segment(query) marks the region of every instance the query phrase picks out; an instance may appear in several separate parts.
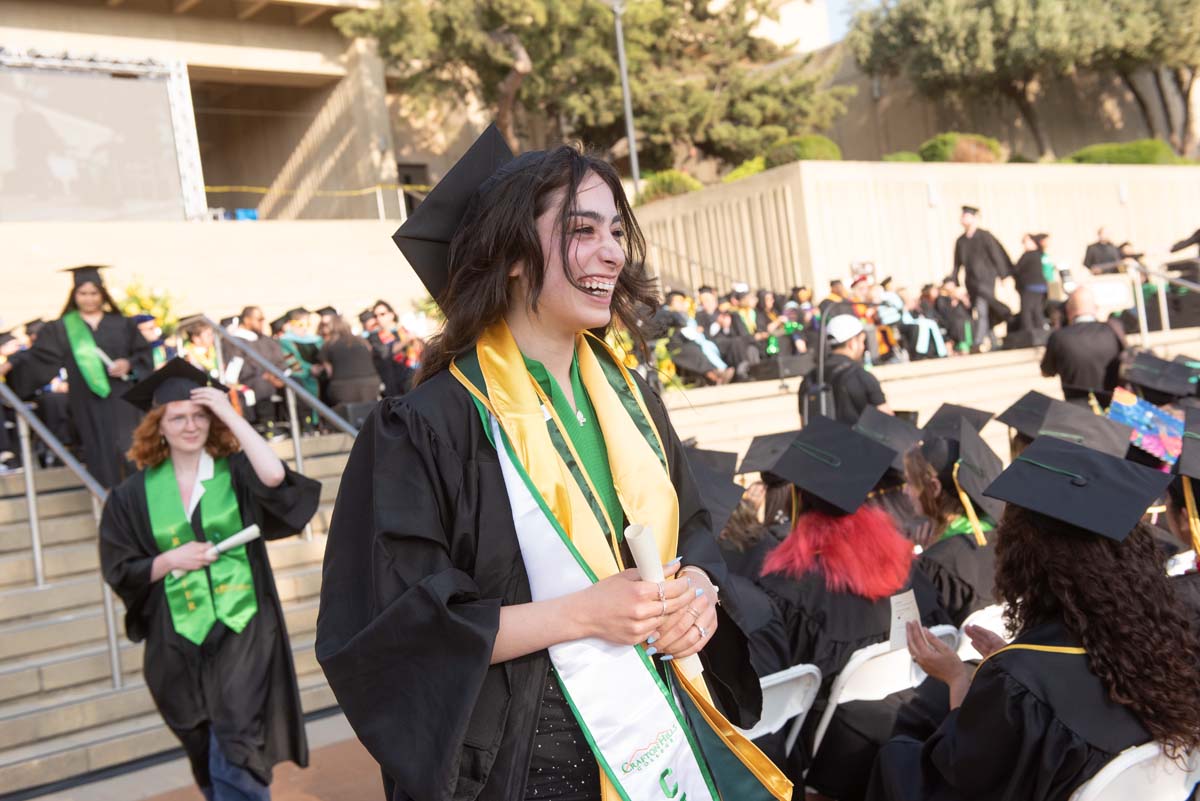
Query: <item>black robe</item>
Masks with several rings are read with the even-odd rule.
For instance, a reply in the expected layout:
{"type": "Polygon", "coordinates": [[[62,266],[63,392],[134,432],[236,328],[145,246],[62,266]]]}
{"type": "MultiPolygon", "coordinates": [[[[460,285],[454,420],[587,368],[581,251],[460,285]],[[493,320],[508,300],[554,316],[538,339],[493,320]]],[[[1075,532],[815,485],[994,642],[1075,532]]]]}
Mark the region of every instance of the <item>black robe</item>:
{"type": "MultiPolygon", "coordinates": [[[[196,781],[202,788],[210,784],[208,765],[210,727],[228,761],[245,768],[265,784],[270,784],[273,764],[289,759],[306,767],[309,753],[291,650],[264,540],[292,536],[306,525],[319,505],[320,483],[288,470],[284,482],[274,489],[262,485],[244,453],[229,456],[230,473],[244,525],[259,524],[263,538],[246,544],[259,609],[241,633],[234,633],[218,620],[200,647],[175,632],[162,581],[150,583],[152,561],[159,553],[150,524],[143,471],[136,473],[112,491],[105,505],[99,533],[102,575],[126,604],[126,634],[133,642],[146,641],[143,675],[158,709],[187,752],[196,781]]],[[[191,520],[197,540],[204,540],[198,504],[191,520]]]]}
{"type": "MultiPolygon", "coordinates": [[[[912,693],[907,690],[878,701],[857,701],[838,706],[815,759],[809,768],[809,750],[834,681],[856,650],[887,640],[891,623],[890,598],[874,601],[846,592],[829,592],[822,574],[812,571],[798,580],[778,573],[765,576],[760,582],[775,604],[789,638],[790,656],[788,665],[815,664],[822,671],[822,686],[804,724],[803,735],[788,760],[787,773],[797,782],[802,776],[805,784],[834,799],[862,798],[876,749],[890,736],[898,708],[912,693]]],[[[950,620],[938,604],[936,592],[914,563],[906,584],[896,592],[913,589],[924,626],[946,625],[950,620]]],[[[777,757],[786,726],[777,736],[780,741],[765,743],[768,756],[777,757]]]]}
{"type": "Polygon", "coordinates": [[[133,472],[124,455],[131,443],[133,431],[141,419],[142,413],[121,399],[134,381],[147,377],[153,370],[152,350],[132,319],[116,313],[105,313],[92,333],[96,344],[111,360],[128,359],[133,367],[129,382],[109,377],[111,392],[107,398],[100,398],[90,390],[74,359],[62,319],[50,322],[41,329],[32,347],[12,356],[13,368],[8,378],[10,385],[21,398],[28,400],[63,368],[67,370],[69,414],[80,441],[83,460],[91,474],[106,488],[111,488],[133,472]]]}
{"type": "MultiPolygon", "coordinates": [[[[1129,709],[1112,701],[1105,686],[1090,669],[1087,656],[1010,649],[992,656],[981,665],[961,706],[950,713],[937,731],[925,742],[905,737],[894,738],[880,750],[867,798],[878,801],[1066,801],[1078,786],[1095,775],[1110,759],[1127,748],[1148,742],[1152,737],[1129,709]]],[[[1016,638],[1020,644],[1078,646],[1058,621],[1037,626],[1016,638]]]]}
{"type": "Polygon", "coordinates": [[[940,604],[950,617],[954,626],[960,626],[970,614],[994,604],[995,550],[996,532],[983,532],[988,545],[979,546],[972,533],[952,535],[928,546],[917,560],[917,564],[938,592],[940,604]]]}
{"type": "MultiPolygon", "coordinates": [[[[383,771],[386,796],[393,801],[445,801],[462,798],[499,801],[524,798],[531,748],[539,721],[550,660],[545,650],[489,667],[502,606],[530,602],[531,596],[498,459],[469,393],[445,370],[401,398],[384,399],[368,419],[355,442],[340,486],[326,552],[316,646],[318,659],[350,724],[383,771]]],[[[733,724],[746,729],[757,722],[761,706],[760,683],[750,663],[746,638],[731,617],[737,593],[729,593],[718,608],[719,628],[701,655],[713,699],[733,724]]],[[[663,442],[679,502],[679,553],[684,564],[703,568],[718,586],[726,584],[726,569],[681,445],[658,397],[635,376],[663,442]]]]}

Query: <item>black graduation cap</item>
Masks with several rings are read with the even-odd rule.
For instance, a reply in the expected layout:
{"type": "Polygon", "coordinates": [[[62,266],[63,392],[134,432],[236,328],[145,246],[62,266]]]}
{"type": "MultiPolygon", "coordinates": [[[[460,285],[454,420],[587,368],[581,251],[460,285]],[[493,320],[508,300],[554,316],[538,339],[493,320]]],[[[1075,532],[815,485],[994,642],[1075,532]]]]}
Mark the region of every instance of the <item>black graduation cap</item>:
{"type": "Polygon", "coordinates": [[[0,332],[0,346],[5,345],[15,339],[15,337],[11,331],[0,332]]]}
{"type": "Polygon", "coordinates": [[[964,420],[969,423],[976,432],[980,431],[993,416],[992,413],[968,407],[948,403],[944,403],[937,410],[924,427],[923,431],[926,437],[933,436],[948,436],[953,437],[957,434],[959,421],[964,420]]]}
{"type": "Polygon", "coordinates": [[[1031,390],[996,417],[996,420],[1015,430],[1020,434],[1031,439],[1037,436],[1046,413],[1056,401],[1048,396],[1036,391],[1031,390]]]}
{"type": "Polygon", "coordinates": [[[1185,428],[1182,441],[1182,449],[1176,467],[1178,473],[1200,481],[1200,408],[1187,408],[1185,412],[1185,428]]]}
{"type": "Polygon", "coordinates": [[[323,317],[326,316],[339,316],[337,311],[334,307],[326,305],[317,310],[316,314],[323,317]]]}
{"type": "Polygon", "coordinates": [[[46,324],[42,318],[38,317],[24,323],[23,326],[27,332],[32,328],[38,328],[46,324]]]}
{"type": "Polygon", "coordinates": [[[963,205],[961,209],[963,213],[969,213],[974,215],[978,215],[980,213],[980,209],[977,207],[969,205],[963,205]]]}
{"type": "Polygon", "coordinates": [[[771,471],[847,514],[856,512],[891,464],[896,452],[871,438],[857,432],[847,425],[816,415],[792,440],[771,471]]]}
{"type": "Polygon", "coordinates": [[[238,317],[236,316],[232,316],[221,318],[219,321],[220,326],[224,328],[229,327],[233,325],[238,321],[238,317]]]}
{"type": "Polygon", "coordinates": [[[719,534],[724,528],[733,512],[741,501],[744,490],[732,480],[738,457],[733,453],[710,451],[685,446],[685,453],[704,505],[712,517],[714,534],[719,534]]]}
{"type": "Polygon", "coordinates": [[[282,332],[286,323],[290,320],[289,316],[286,314],[270,322],[270,326],[273,334],[278,334],[282,332]]]}
{"type": "Polygon", "coordinates": [[[358,318],[361,324],[365,325],[371,320],[375,318],[375,313],[370,310],[365,310],[359,313],[358,318]]]}
{"type": "Polygon", "coordinates": [[[1182,365],[1188,370],[1189,376],[1189,381],[1192,386],[1194,394],[1200,394],[1200,360],[1186,355],[1178,355],[1173,359],[1173,363],[1182,365]]]}
{"type": "Polygon", "coordinates": [[[143,411],[149,411],[153,408],[170,402],[190,399],[191,391],[199,387],[211,386],[227,394],[228,389],[182,358],[176,357],[168,362],[148,377],[131,387],[122,398],[143,411]]]}
{"type": "Polygon", "coordinates": [[[755,437],[752,441],[737,471],[738,475],[755,472],[768,474],[772,473],[780,458],[787,450],[798,435],[798,431],[785,432],[755,437]]]}
{"type": "Polygon", "coordinates": [[[1123,377],[1129,383],[1151,392],[1145,399],[1157,404],[1167,403],[1176,398],[1193,395],[1195,388],[1191,381],[1191,370],[1184,364],[1166,361],[1147,351],[1141,351],[1136,354],[1132,362],[1125,367],[1123,377]]]}
{"type": "Polygon", "coordinates": [[[1170,474],[1148,468],[1072,442],[1051,437],[1038,437],[985,491],[988,496],[1047,516],[1071,525],[1120,542],[1126,538],[1148,508],[1166,489],[1172,478],[1170,474]]]}
{"type": "Polygon", "coordinates": [[[972,423],[964,417],[959,417],[957,430],[951,431],[943,428],[943,433],[931,437],[927,436],[921,447],[922,454],[934,469],[944,487],[953,488],[957,484],[975,506],[982,509],[992,520],[998,521],[1003,513],[1003,506],[984,494],[984,489],[1003,471],[1003,463],[983,440],[972,423]]]}
{"type": "Polygon", "coordinates": [[[103,281],[99,270],[107,269],[107,265],[82,265],[75,267],[62,269],[61,272],[68,272],[72,274],[73,282],[73,286],[78,287],[89,282],[98,286],[103,286],[103,281]]]}
{"type": "Polygon", "coordinates": [[[501,168],[514,160],[514,156],[495,124],[491,124],[429,193],[416,209],[393,235],[393,239],[433,298],[438,298],[449,284],[449,245],[467,214],[473,201],[493,185],[484,186],[501,168]]]}
{"type": "Polygon", "coordinates": [[[1097,415],[1086,407],[1062,402],[1054,404],[1048,411],[1036,435],[1051,436],[1074,442],[1119,458],[1124,458],[1131,441],[1132,428],[1109,418],[1097,415]]]}
{"type": "Polygon", "coordinates": [[[852,429],[896,451],[890,467],[903,473],[904,467],[904,455],[912,448],[920,443],[922,436],[921,430],[907,420],[880,412],[877,408],[867,405],[852,429]]]}

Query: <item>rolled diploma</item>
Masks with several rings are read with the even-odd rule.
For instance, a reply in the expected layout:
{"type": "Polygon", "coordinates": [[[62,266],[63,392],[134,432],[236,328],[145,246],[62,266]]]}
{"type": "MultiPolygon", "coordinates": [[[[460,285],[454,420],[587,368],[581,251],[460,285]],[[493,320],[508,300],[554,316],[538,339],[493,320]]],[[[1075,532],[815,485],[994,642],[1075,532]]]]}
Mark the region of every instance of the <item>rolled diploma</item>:
{"type": "MultiPolygon", "coordinates": [[[[226,551],[257,539],[261,536],[258,524],[253,524],[248,527],[212,546],[208,550],[208,554],[215,557],[226,551]]],[[[175,569],[170,573],[174,578],[180,579],[188,572],[180,569],[175,569]]]]}
{"type": "MultiPolygon", "coordinates": [[[[663,567],[660,560],[657,544],[652,529],[638,524],[632,524],[625,531],[625,538],[632,554],[641,579],[648,582],[657,583],[664,581],[663,567]]],[[[690,679],[694,679],[702,675],[703,669],[698,653],[694,655],[678,660],[679,669],[690,679]]]]}
{"type": "Polygon", "coordinates": [[[114,362],[98,345],[95,349],[95,353],[107,369],[112,369],[114,366],[114,362]]]}

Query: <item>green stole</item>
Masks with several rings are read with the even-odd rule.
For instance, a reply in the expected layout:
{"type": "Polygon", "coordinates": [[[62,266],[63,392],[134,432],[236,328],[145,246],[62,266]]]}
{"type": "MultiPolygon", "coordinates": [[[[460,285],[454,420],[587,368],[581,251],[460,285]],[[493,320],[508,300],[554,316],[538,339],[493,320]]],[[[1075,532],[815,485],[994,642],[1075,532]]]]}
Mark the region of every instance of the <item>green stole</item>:
{"type": "Polygon", "coordinates": [[[100,358],[91,328],[82,318],[78,310],[72,310],[61,316],[73,357],[89,389],[100,398],[106,398],[112,393],[105,365],[100,358]]]}
{"type": "MultiPolygon", "coordinates": [[[[973,539],[973,528],[970,519],[965,515],[959,515],[952,520],[938,539],[939,542],[957,535],[971,534],[973,539]]],[[[986,532],[994,530],[994,525],[989,519],[981,517],[979,521],[981,531],[986,532]]]]}
{"type": "MultiPolygon", "coordinates": [[[[236,633],[240,633],[258,610],[252,572],[245,545],[240,545],[223,553],[208,568],[189,572],[179,579],[168,573],[163,580],[168,604],[176,632],[196,645],[201,644],[218,619],[236,633]]],[[[160,464],[145,471],[144,478],[150,522],[156,545],[161,553],[196,539],[191,523],[183,505],[172,462],[169,458],[160,464]]],[[[213,478],[203,481],[204,491],[199,503],[202,527],[208,542],[214,545],[243,529],[240,509],[232,483],[227,457],[214,460],[213,478]]]]}

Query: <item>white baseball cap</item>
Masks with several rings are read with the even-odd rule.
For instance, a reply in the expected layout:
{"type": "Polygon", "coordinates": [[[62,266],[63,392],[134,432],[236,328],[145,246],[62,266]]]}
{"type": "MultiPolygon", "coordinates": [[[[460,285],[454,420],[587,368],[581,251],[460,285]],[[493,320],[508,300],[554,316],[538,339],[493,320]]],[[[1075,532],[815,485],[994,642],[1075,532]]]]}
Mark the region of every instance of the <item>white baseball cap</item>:
{"type": "Polygon", "coordinates": [[[831,318],[826,325],[826,333],[833,342],[839,345],[847,342],[865,331],[864,325],[858,317],[848,314],[840,314],[831,318]]]}

